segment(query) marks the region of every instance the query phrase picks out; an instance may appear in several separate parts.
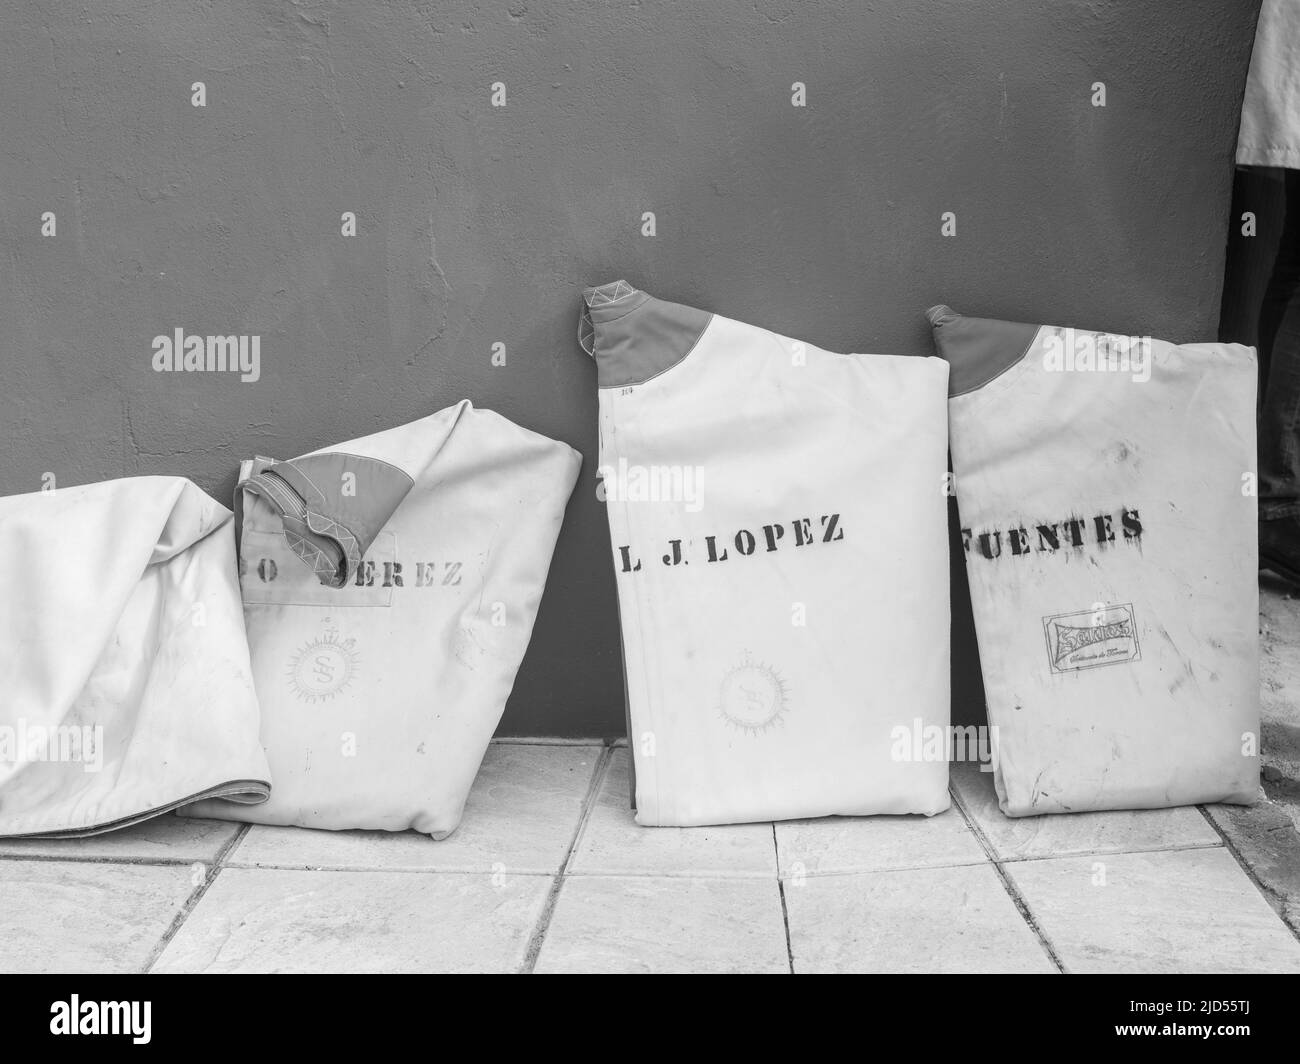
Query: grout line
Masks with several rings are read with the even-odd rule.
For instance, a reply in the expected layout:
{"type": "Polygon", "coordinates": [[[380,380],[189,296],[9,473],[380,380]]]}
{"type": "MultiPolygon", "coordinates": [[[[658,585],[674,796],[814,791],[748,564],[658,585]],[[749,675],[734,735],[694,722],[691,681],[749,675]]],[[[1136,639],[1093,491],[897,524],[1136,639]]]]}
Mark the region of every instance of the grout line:
{"type": "MultiPolygon", "coordinates": [[[[224,859],[238,844],[251,828],[251,824],[242,824],[239,830],[219,850],[210,867],[210,874],[206,875],[203,882],[193,890],[167,929],[155,945],[145,963],[140,970],[141,974],[147,974],[157,962],[167,946],[214,883],[224,867],[224,859]]],[[[190,862],[196,864],[203,862],[190,862]]]]}
{"type": "Polygon", "coordinates": [[[566,878],[575,879],[695,879],[715,881],[747,882],[760,881],[775,881],[776,877],[772,872],[719,870],[691,871],[669,870],[660,871],[602,869],[593,871],[565,872],[566,878]]]}
{"type": "Polygon", "coordinates": [[[0,853],[0,867],[6,862],[35,862],[69,864],[102,864],[125,865],[148,867],[187,867],[197,863],[206,863],[207,859],[199,856],[183,857],[142,857],[136,856],[82,855],[30,854],[0,853]]]}
{"type": "Polygon", "coordinates": [[[548,932],[566,877],[561,873],[555,876],[544,901],[541,913],[526,946],[524,959],[517,973],[530,975],[534,973],[543,943],[548,932]]]}
{"type": "MultiPolygon", "coordinates": [[[[246,869],[299,870],[318,872],[386,872],[477,875],[491,873],[491,868],[464,867],[404,866],[391,867],[378,864],[322,864],[267,862],[231,859],[232,848],[227,848],[222,867],[246,869]]],[[[0,868],[6,862],[34,862],[68,864],[106,864],[148,867],[186,867],[205,860],[201,857],[160,857],[0,853],[0,868]]],[[[1225,848],[1223,841],[1115,850],[1083,850],[1074,852],[995,858],[998,863],[1013,864],[1091,857],[1118,856],[1126,854],[1166,853],[1225,848]]],[[[733,879],[766,878],[772,874],[764,871],[715,870],[703,873],[695,872],[628,870],[598,870],[590,872],[576,872],[565,869],[565,875],[683,878],[714,878],[733,879]]],[[[982,860],[955,860],[938,863],[882,867],[842,868],[804,872],[805,878],[813,878],[961,867],[988,863],[982,860]]],[[[515,875],[552,875],[556,873],[540,869],[514,870],[515,875]]],[[[1234,852],[1248,873],[1250,867],[1234,852]]],[[[261,825],[241,824],[242,829],[261,825]]],[[[1260,885],[1261,891],[1268,895],[1268,888],[1260,885]]]]}
{"type": "MultiPolygon", "coordinates": [[[[1028,864],[1045,861],[1080,859],[1094,857],[1114,857],[1132,854],[1174,853],[1201,850],[1215,850],[1223,848],[1222,844],[1216,842],[1155,848],[1116,850],[1094,850],[1031,856],[992,858],[992,862],[1004,865],[1028,864]]],[[[803,877],[808,879],[860,875],[885,875],[897,872],[927,871],[980,866],[990,863],[990,858],[986,856],[976,860],[950,860],[932,864],[926,864],[880,867],[842,868],[805,872],[803,877]]]]}
{"type": "MultiPolygon", "coordinates": [[[[387,866],[380,864],[325,864],[240,860],[228,856],[222,861],[223,867],[247,870],[280,870],[322,872],[371,872],[421,874],[476,875],[491,874],[492,868],[457,866],[387,866]]],[[[201,857],[159,857],[32,854],[0,854],[0,869],[5,863],[104,864],[144,867],[187,867],[205,860],[201,857]]],[[[585,872],[565,870],[565,875],[581,877],[748,879],[772,878],[772,873],[756,870],[715,869],[703,872],[611,868],[585,872]]],[[[1221,842],[1116,850],[1093,850],[1025,856],[995,858],[997,862],[1007,865],[1091,857],[1121,856],[1127,854],[1170,853],[1228,848],[1221,842]]],[[[912,864],[899,866],[839,868],[805,872],[804,877],[809,879],[976,866],[990,862],[986,856],[978,860],[953,860],[930,864],[912,864]]],[[[542,869],[516,869],[511,874],[526,876],[550,876],[557,873],[542,869]]],[[[248,824],[242,826],[250,829],[260,825],[248,824]]],[[[1268,888],[1260,886],[1261,891],[1268,895],[1268,888]]],[[[782,875],[783,882],[791,877],[782,875]]]]}
{"type": "Polygon", "coordinates": [[[787,958],[789,974],[795,974],[792,944],[785,886],[780,873],[780,866],[779,843],[777,838],[776,825],[774,821],[771,825],[774,851],[776,862],[776,872],[777,884],[780,901],[787,953],[787,958]]]}
{"type": "Polygon", "coordinates": [[[560,892],[567,875],[567,870],[596,802],[597,797],[612,762],[612,746],[605,746],[599,754],[574,832],[546,898],[542,910],[526,948],[524,961],[520,969],[520,974],[532,974],[551,923],[560,892]]]}
{"type": "Polygon", "coordinates": [[[256,825],[250,822],[240,824],[241,828],[218,853],[214,863],[223,868],[228,866],[228,859],[238,848],[242,842],[256,825]]]}
{"type": "Polygon", "coordinates": [[[1241,868],[1247,877],[1261,894],[1268,905],[1275,913],[1282,924],[1296,939],[1300,941],[1300,928],[1293,926],[1278,910],[1275,900],[1281,901],[1280,896],[1266,887],[1253,870],[1246,859],[1228,835],[1214,819],[1203,805],[1195,806],[1212,828],[1223,839],[1223,846],[1241,868]]]}
{"type": "MultiPolygon", "coordinates": [[[[958,860],[937,864],[909,865],[904,866],[848,868],[819,871],[806,871],[801,874],[804,880],[857,876],[872,876],[921,871],[941,871],[947,869],[984,866],[990,862],[985,856],[977,860],[958,860]]],[[[793,876],[781,876],[782,882],[788,881],[793,876]]]]}
{"type": "MultiPolygon", "coordinates": [[[[298,871],[329,874],[340,873],[348,874],[365,873],[417,875],[444,875],[491,876],[494,871],[492,867],[483,868],[416,866],[387,867],[380,865],[333,865],[289,864],[273,862],[259,862],[233,863],[228,862],[222,867],[239,870],[265,871],[298,871]]],[[[550,877],[557,873],[536,869],[511,869],[509,875],[521,877],[550,877]]]]}
{"type": "Polygon", "coordinates": [[[1008,864],[1030,863],[1042,861],[1080,859],[1090,857],[1122,856],[1128,854],[1142,854],[1165,853],[1219,849],[1224,848],[1220,842],[1204,842],[1128,848],[1124,849],[1092,849],[1058,853],[998,858],[999,863],[1008,864]]]}
{"type": "Polygon", "coordinates": [[[1050,960],[1059,972],[1066,973],[1067,969],[1046,935],[1033,915],[1026,901],[1010,878],[990,841],[967,808],[956,787],[950,783],[950,792],[953,802],[989,858],[994,870],[1023,919],[1034,934],[1050,960]]]}
{"type": "Polygon", "coordinates": [[[1020,914],[1036,937],[1049,959],[1059,972],[1066,973],[1067,969],[1033,914],[1027,902],[1020,893],[1001,864],[995,861],[993,867],[1020,914]]]}
{"type": "Polygon", "coordinates": [[[598,756],[597,762],[590,781],[579,820],[559,870],[561,876],[570,875],[572,861],[596,806],[600,792],[612,768],[614,747],[606,746],[598,756]]]}

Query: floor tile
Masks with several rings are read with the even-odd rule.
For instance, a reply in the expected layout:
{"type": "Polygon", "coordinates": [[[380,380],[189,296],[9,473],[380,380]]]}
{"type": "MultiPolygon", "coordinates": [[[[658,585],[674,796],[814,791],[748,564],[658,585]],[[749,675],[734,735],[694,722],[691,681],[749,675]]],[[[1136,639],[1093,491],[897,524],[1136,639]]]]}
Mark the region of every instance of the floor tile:
{"type": "Polygon", "coordinates": [[[1261,768],[1263,777],[1278,798],[1289,792],[1291,797],[1300,797],[1300,703],[1300,603],[1294,589],[1280,582],[1260,579],[1261,768]]]}
{"type": "Polygon", "coordinates": [[[568,869],[572,874],[633,874],[698,876],[776,876],[775,849],[771,824],[754,824],[691,828],[639,827],[629,806],[629,750],[612,750],[609,767],[568,869]]]}
{"type": "Polygon", "coordinates": [[[976,764],[953,763],[949,777],[972,819],[976,822],[1001,860],[1014,860],[1080,854],[1159,850],[1221,845],[1221,839],[1195,807],[1149,810],[1063,814],[1018,818],[1005,817],[998,808],[992,773],[981,772],[976,764]]]}
{"type": "Polygon", "coordinates": [[[785,894],[795,972],[979,973],[1050,972],[1057,971],[1032,929],[1028,926],[991,864],[941,868],[809,877],[800,884],[786,883],[785,894]]]}
{"type": "Polygon", "coordinates": [[[161,861],[189,861],[214,862],[221,850],[239,831],[242,825],[226,821],[187,818],[166,814],[128,828],[82,839],[46,840],[8,839],[0,842],[0,855],[47,856],[81,859],[123,859],[161,861]]]}
{"type": "Polygon", "coordinates": [[[857,818],[830,817],[806,821],[783,822],[775,824],[780,871],[783,878],[819,874],[983,863],[987,858],[983,848],[955,806],[933,817],[911,816],[881,816],[857,818]]]}
{"type": "Polygon", "coordinates": [[[118,973],[141,971],[195,888],[189,868],[178,866],[0,860],[0,971],[8,973],[60,972],[65,973],[118,973]]]}
{"type": "Polygon", "coordinates": [[[536,972],[661,973],[789,973],[788,958],[779,890],[775,880],[631,876],[627,877],[579,876],[564,881],[536,966],[536,972]]]}
{"type": "Polygon", "coordinates": [[[1205,811],[1227,838],[1235,853],[1263,888],[1267,899],[1294,931],[1300,934],[1300,835],[1285,804],[1262,798],[1257,804],[1250,806],[1219,804],[1206,806],[1205,811]]]}
{"type": "Polygon", "coordinates": [[[1194,972],[1300,972],[1300,945],[1227,851],[1221,848],[1154,853],[1134,853],[1013,863],[1004,867],[1068,972],[1171,973],[1194,972]]]}
{"type": "Polygon", "coordinates": [[[224,869],[161,956],[155,972],[509,972],[521,969],[532,932],[537,926],[552,880],[545,876],[507,876],[496,885],[490,875],[224,869]]]}
{"type": "Polygon", "coordinates": [[[489,749],[469,797],[461,824],[450,837],[438,842],[418,832],[340,831],[254,826],[229,858],[232,866],[293,867],[356,869],[400,869],[446,871],[558,873],[572,843],[602,748],[589,746],[493,744],[489,749]]]}

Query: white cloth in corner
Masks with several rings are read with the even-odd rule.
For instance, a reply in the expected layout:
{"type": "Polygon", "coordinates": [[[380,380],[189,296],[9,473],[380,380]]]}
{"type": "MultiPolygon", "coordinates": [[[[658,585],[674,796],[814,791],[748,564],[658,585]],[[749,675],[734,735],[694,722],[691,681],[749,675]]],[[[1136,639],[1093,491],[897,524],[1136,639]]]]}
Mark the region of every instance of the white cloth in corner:
{"type": "Polygon", "coordinates": [[[0,836],[80,836],[128,826],[200,797],[220,795],[237,804],[266,800],[270,776],[258,736],[258,715],[238,590],[231,513],[186,479],[149,475],[0,499],[0,677],[0,836]]]}
{"type": "Polygon", "coordinates": [[[1244,95],[1237,151],[1237,165],[1300,169],[1300,0],[1263,0],[1257,26],[1253,51],[1244,95]]]}

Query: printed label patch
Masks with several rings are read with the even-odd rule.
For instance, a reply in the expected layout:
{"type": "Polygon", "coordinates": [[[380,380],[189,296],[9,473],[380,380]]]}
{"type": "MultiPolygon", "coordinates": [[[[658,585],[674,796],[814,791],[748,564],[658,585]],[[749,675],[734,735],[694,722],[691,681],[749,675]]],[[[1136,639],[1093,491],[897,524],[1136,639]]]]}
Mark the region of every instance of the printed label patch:
{"type": "Polygon", "coordinates": [[[1050,667],[1053,672],[1065,672],[1140,660],[1140,651],[1131,604],[1100,606],[1093,609],[1047,617],[1043,620],[1050,667]]]}

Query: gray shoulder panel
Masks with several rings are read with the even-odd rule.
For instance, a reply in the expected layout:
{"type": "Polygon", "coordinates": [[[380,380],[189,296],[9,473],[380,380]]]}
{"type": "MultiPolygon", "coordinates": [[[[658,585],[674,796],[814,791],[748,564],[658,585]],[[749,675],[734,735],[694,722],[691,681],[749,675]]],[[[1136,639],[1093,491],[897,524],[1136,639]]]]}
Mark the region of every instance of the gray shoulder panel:
{"type": "Polygon", "coordinates": [[[597,362],[599,388],[620,387],[643,383],[673,367],[688,356],[713,317],[708,312],[654,298],[621,280],[585,289],[579,332],[580,344],[597,362]]]}
{"type": "Polygon", "coordinates": [[[415,484],[404,470],[381,460],[335,450],[283,462],[272,462],[259,458],[252,466],[249,477],[237,484],[236,495],[242,525],[242,494],[246,491],[262,498],[279,514],[285,539],[292,550],[313,569],[322,584],[336,588],[345,586],[355,573],[374,539],[415,484]]]}
{"type": "Polygon", "coordinates": [[[944,304],[929,308],[926,315],[933,328],[934,341],[939,356],[949,363],[949,396],[953,397],[977,390],[1020,362],[1026,355],[1038,332],[1040,326],[992,319],[973,318],[960,315],[944,304]]]}

